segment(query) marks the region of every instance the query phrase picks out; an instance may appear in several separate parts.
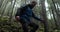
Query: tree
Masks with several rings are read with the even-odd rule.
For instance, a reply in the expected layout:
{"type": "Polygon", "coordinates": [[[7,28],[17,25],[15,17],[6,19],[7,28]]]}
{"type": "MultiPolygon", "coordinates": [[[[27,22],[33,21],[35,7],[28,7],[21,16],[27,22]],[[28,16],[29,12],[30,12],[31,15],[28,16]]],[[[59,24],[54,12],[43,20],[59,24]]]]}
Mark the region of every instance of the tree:
{"type": "Polygon", "coordinates": [[[49,31],[48,27],[48,23],[46,15],[46,11],[45,4],[45,0],[41,0],[42,10],[42,14],[44,21],[44,32],[49,32],[48,29],[49,31]]]}

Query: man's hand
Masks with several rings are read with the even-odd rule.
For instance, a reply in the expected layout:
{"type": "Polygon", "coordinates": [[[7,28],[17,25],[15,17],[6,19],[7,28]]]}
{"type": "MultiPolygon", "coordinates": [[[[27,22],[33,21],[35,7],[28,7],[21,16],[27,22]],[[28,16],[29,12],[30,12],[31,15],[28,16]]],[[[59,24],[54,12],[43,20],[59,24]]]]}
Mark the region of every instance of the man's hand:
{"type": "Polygon", "coordinates": [[[15,17],[18,22],[20,20],[20,16],[17,16],[15,17]]]}

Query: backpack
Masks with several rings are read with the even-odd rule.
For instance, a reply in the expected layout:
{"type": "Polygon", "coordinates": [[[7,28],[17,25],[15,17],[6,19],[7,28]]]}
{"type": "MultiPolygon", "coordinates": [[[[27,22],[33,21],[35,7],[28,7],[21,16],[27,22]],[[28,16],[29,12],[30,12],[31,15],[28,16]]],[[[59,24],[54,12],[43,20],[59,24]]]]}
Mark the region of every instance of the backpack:
{"type": "Polygon", "coordinates": [[[25,4],[23,7],[22,5],[19,9],[18,7],[15,17],[18,16],[22,15],[22,13],[23,15],[27,7],[25,4]]]}

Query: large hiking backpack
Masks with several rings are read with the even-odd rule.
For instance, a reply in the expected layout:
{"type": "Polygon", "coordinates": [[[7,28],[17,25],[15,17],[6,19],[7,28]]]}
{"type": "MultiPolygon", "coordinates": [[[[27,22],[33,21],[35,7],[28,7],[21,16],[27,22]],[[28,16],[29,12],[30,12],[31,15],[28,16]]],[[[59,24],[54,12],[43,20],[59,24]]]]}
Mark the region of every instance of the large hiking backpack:
{"type": "Polygon", "coordinates": [[[22,7],[18,8],[15,16],[19,16],[23,14],[24,14],[24,13],[26,9],[26,5],[23,5],[25,6],[20,6],[22,7]]]}
{"type": "MultiPolygon", "coordinates": [[[[17,11],[15,15],[15,18],[17,21],[17,17],[16,16],[20,16],[23,15],[26,10],[26,9],[27,8],[25,4],[23,7],[22,5],[19,9],[18,7],[17,11]]],[[[18,19],[18,21],[19,21],[19,20],[18,19]]]]}

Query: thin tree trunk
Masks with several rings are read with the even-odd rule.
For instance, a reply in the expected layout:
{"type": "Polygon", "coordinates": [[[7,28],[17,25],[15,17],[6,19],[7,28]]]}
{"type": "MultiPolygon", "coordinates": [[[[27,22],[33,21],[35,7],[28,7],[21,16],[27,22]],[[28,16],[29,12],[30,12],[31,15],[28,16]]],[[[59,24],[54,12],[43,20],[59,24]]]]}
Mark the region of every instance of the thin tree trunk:
{"type": "Polygon", "coordinates": [[[0,0],[0,8],[2,4],[4,0],[0,0]]]}
{"type": "Polygon", "coordinates": [[[57,21],[55,17],[54,11],[51,7],[53,16],[55,22],[56,28],[53,29],[56,29],[58,25],[57,26],[57,21]]]}
{"type": "Polygon", "coordinates": [[[8,0],[7,0],[4,6],[3,5],[3,9],[1,13],[1,16],[2,18],[5,11],[6,6],[8,2],[8,0]]]}
{"type": "Polygon", "coordinates": [[[52,0],[54,6],[54,10],[56,13],[56,19],[57,23],[56,21],[57,27],[58,30],[60,27],[59,28],[60,24],[59,26],[60,20],[59,22],[60,19],[57,18],[60,18],[60,17],[57,11],[54,0],[52,0]]]}
{"type": "Polygon", "coordinates": [[[4,0],[1,5],[0,8],[0,15],[2,11],[3,10],[5,5],[4,5],[6,1],[4,0]]]}
{"type": "MultiPolygon", "coordinates": [[[[12,6],[11,11],[12,9],[11,14],[9,20],[10,22],[12,18],[13,11],[15,4],[16,0],[13,2],[15,3],[11,2],[12,6]]],[[[13,1],[14,0],[12,0],[12,1],[13,1]]]]}

